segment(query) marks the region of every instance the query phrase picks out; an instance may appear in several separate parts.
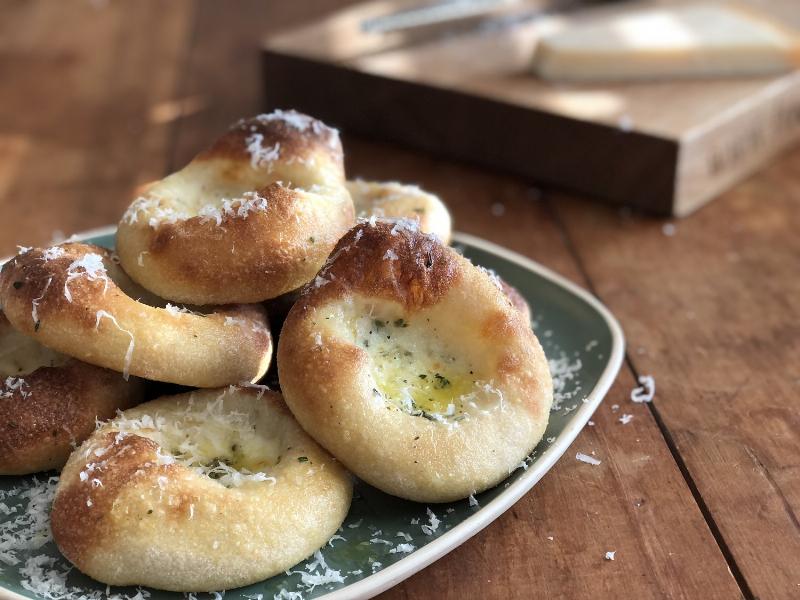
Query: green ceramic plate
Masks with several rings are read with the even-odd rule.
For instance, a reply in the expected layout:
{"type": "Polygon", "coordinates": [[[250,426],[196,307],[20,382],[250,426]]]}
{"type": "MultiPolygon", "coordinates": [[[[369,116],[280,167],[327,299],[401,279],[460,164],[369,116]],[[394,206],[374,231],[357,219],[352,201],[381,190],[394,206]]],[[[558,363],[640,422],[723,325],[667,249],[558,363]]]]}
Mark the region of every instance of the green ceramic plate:
{"type": "MultiPolygon", "coordinates": [[[[283,574],[257,584],[226,592],[225,599],[324,598],[328,600],[371,597],[417,572],[468,539],[506,511],[542,477],[564,453],[595,410],[615,378],[623,358],[624,341],[620,327],[607,310],[588,293],[536,263],[493,244],[471,236],[456,234],[454,246],[473,262],[493,270],[518,289],[533,307],[535,330],[551,363],[556,389],[556,400],[545,437],[528,459],[509,475],[508,480],[468,501],[429,506],[393,498],[365,484],[358,482],[352,508],[341,530],[321,552],[283,574]]],[[[154,600],[181,598],[180,594],[130,588],[113,588],[107,592],[106,587],[70,569],[49,538],[49,526],[45,515],[55,482],[44,475],[33,477],[0,477],[0,599],[38,598],[101,598],[116,594],[118,598],[150,597],[154,600]]],[[[77,236],[105,246],[113,246],[112,227],[77,236]]],[[[215,595],[197,594],[201,598],[215,595]]]]}

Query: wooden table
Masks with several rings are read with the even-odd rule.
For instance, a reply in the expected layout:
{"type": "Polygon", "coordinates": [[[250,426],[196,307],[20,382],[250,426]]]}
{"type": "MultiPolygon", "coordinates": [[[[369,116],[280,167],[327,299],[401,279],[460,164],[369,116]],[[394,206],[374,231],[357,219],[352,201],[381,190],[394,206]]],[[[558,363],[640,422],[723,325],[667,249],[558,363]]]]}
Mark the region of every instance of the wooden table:
{"type": "MultiPolygon", "coordinates": [[[[384,595],[388,598],[720,598],[800,598],[800,177],[800,150],[795,150],[693,216],[674,225],[533,186],[531,182],[352,137],[344,133],[349,175],[414,181],[440,194],[451,207],[457,228],[500,243],[545,264],[595,292],[618,315],[628,337],[628,360],[613,389],[569,454],[512,510],[463,546],[384,595]],[[653,374],[658,389],[653,404],[632,404],[628,397],[638,374],[653,374]],[[595,452],[603,463],[596,468],[573,459],[574,451],[595,452]],[[628,425],[621,424],[612,404],[635,416],[628,425]],[[607,550],[616,550],[615,561],[603,560],[607,550]]],[[[182,165],[237,118],[261,110],[258,42],[262,35],[335,7],[335,1],[289,2],[258,0],[225,4],[208,0],[31,2],[3,0],[0,27],[0,254],[13,252],[15,244],[38,245],[76,231],[116,222],[137,184],[159,177],[182,165]]]]}

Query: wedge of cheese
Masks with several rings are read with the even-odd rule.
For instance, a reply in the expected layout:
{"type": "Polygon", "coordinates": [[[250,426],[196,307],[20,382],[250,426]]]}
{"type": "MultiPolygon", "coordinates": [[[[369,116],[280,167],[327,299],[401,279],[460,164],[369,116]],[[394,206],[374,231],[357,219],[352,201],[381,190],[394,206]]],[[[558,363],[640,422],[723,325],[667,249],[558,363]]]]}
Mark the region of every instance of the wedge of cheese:
{"type": "Polygon", "coordinates": [[[788,71],[800,67],[800,36],[782,25],[752,10],[721,4],[692,4],[628,10],[621,13],[609,14],[581,22],[573,22],[541,39],[535,52],[533,63],[534,71],[544,79],[576,82],[642,80],[762,75],[788,71]]]}

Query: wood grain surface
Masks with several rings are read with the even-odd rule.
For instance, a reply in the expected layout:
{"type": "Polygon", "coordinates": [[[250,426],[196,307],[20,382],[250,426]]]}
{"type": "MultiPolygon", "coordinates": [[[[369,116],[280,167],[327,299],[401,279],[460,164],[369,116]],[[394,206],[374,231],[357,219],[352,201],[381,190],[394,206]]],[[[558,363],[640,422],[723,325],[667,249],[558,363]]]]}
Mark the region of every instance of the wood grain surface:
{"type": "MultiPolygon", "coordinates": [[[[682,598],[797,598],[800,593],[800,422],[797,397],[800,391],[800,151],[796,151],[694,215],[665,229],[667,223],[536,188],[521,179],[354,137],[343,131],[349,175],[416,182],[440,194],[452,209],[457,229],[490,239],[530,257],[595,291],[620,319],[629,341],[629,361],[603,404],[568,453],[536,487],[500,519],[458,549],[386,593],[385,598],[682,598]],[[639,373],[654,374],[658,391],[652,405],[631,404],[629,394],[639,373]],[[572,459],[576,451],[594,452],[604,461],[597,468],[572,459]],[[635,416],[626,426],[618,421],[621,411],[635,416]],[[614,562],[603,559],[609,550],[617,551],[614,562]]],[[[258,45],[262,36],[341,6],[332,0],[297,3],[258,0],[233,2],[3,2],[0,30],[0,253],[9,254],[16,244],[41,244],[61,235],[116,221],[137,185],[177,169],[238,118],[262,109],[258,45]]]]}
{"type": "MultiPolygon", "coordinates": [[[[382,33],[363,29],[363,20],[419,4],[419,0],[376,0],[342,8],[335,14],[265,38],[264,72],[280,85],[266,89],[272,103],[295,105],[368,136],[397,141],[437,154],[530,177],[620,203],[638,206],[661,215],[686,215],[761,166],[800,138],[800,71],[758,77],[690,78],[662,81],[572,83],[547,81],[531,75],[531,62],[538,40],[563,26],[565,19],[577,22],[629,12],[632,6],[625,2],[582,3],[582,10],[569,10],[569,3],[556,0],[518,0],[500,5],[490,17],[382,33]],[[324,94],[306,94],[307,81],[320,81],[324,94]],[[386,107],[403,105],[401,114],[385,119],[386,107]],[[544,11],[560,5],[564,10],[544,11]]],[[[796,0],[738,0],[735,4],[793,26],[800,26],[796,0]]],[[[664,7],[697,0],[640,0],[636,6],[664,7]]]]}

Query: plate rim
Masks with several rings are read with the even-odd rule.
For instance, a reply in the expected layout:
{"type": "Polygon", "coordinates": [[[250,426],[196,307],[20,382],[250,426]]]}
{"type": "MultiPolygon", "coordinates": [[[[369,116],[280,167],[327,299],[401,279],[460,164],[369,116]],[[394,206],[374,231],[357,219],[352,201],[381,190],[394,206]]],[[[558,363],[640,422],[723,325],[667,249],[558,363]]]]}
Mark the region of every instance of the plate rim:
{"type": "MultiPolygon", "coordinates": [[[[619,373],[624,358],[625,342],[623,331],[616,318],[593,294],[552,270],[523,255],[472,234],[454,232],[452,238],[453,243],[464,243],[505,259],[554,283],[582,300],[600,315],[611,333],[611,350],[605,366],[597,382],[555,441],[528,470],[495,498],[456,526],[403,559],[368,577],[318,597],[325,600],[368,599],[392,587],[428,566],[481,531],[511,507],[537,483],[567,451],[604,398],[619,373]]],[[[80,241],[89,238],[115,234],[116,226],[109,225],[83,231],[69,237],[66,241],[80,241]]],[[[0,600],[31,600],[27,597],[4,587],[0,587],[0,600]]],[[[3,258],[0,265],[9,259],[3,258]]]]}

